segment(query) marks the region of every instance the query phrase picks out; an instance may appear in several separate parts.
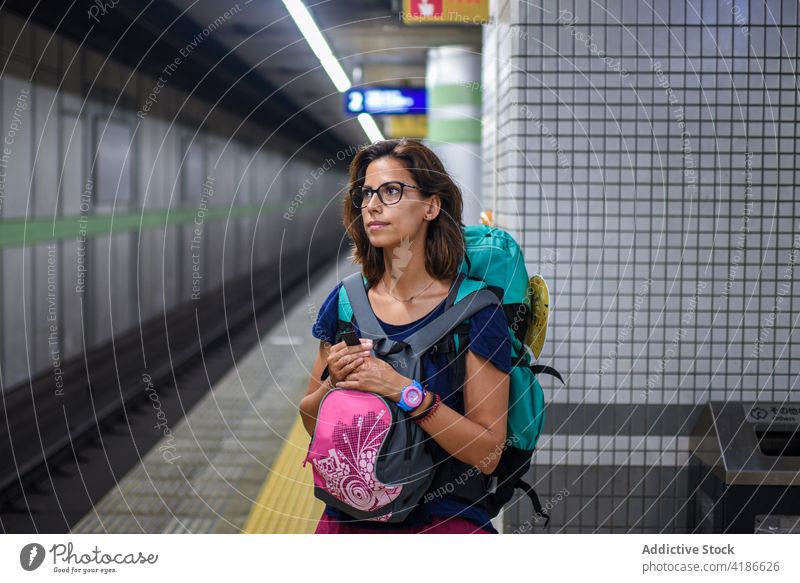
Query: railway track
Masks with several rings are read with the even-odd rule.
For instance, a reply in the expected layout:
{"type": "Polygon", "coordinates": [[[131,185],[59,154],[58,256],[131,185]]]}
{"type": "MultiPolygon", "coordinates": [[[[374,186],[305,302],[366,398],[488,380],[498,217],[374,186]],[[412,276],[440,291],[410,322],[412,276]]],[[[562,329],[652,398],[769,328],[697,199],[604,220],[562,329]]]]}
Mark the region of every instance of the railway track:
{"type": "MultiPolygon", "coordinates": [[[[49,371],[28,384],[6,393],[0,407],[0,529],[6,533],[65,533],[165,435],[154,421],[153,402],[148,396],[147,386],[156,387],[160,408],[172,425],[181,419],[281,316],[281,307],[301,300],[306,273],[305,257],[281,261],[281,290],[276,284],[277,264],[253,274],[253,290],[264,290],[252,305],[250,276],[230,282],[199,302],[143,324],[141,336],[137,330],[73,362],[64,365],[64,395],[55,396],[52,377],[49,371]]],[[[329,265],[329,257],[310,267],[311,275],[329,265]]]]}

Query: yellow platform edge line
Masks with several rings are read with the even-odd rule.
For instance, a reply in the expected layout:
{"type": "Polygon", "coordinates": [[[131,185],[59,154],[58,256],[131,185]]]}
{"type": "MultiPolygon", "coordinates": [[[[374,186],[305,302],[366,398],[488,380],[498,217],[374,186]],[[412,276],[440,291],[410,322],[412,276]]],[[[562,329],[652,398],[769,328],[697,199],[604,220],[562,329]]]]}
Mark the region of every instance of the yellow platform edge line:
{"type": "Polygon", "coordinates": [[[324,504],[313,495],[313,477],[310,465],[302,466],[308,447],[310,438],[303,425],[301,418],[298,414],[279,453],[261,489],[242,530],[246,534],[313,533],[324,508],[324,504]]]}

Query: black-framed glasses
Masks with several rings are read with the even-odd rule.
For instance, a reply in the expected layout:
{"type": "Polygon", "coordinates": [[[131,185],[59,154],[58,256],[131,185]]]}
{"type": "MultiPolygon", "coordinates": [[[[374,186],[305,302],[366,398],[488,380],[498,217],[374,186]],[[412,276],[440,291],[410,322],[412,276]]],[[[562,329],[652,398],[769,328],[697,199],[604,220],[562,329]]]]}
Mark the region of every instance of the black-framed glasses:
{"type": "Polygon", "coordinates": [[[353,206],[360,209],[366,207],[371,199],[373,194],[377,193],[382,204],[387,205],[397,204],[401,200],[405,188],[409,188],[421,191],[419,187],[398,181],[391,181],[380,185],[376,190],[366,186],[352,188],[350,193],[353,206]]]}

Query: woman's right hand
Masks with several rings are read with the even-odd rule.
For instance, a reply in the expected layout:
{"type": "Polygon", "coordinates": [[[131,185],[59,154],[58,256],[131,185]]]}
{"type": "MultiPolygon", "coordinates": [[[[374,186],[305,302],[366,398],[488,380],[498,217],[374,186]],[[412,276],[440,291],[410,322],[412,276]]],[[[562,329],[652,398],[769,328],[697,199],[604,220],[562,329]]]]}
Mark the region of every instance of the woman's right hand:
{"type": "Polygon", "coordinates": [[[332,346],[327,357],[327,363],[331,382],[334,386],[339,382],[344,380],[363,363],[365,356],[368,356],[372,347],[372,341],[369,339],[360,339],[360,345],[356,346],[349,346],[343,341],[332,346]]]}

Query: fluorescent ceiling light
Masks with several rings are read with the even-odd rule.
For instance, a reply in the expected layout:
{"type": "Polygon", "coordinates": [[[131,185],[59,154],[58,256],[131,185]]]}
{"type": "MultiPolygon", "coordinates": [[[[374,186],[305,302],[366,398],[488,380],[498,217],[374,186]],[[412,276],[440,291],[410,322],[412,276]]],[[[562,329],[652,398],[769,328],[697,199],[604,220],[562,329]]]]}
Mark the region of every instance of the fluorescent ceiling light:
{"type": "MultiPolygon", "coordinates": [[[[283,0],[284,4],[298,27],[339,92],[343,93],[350,89],[352,85],[350,80],[331,50],[311,15],[301,0],[283,0]]],[[[358,120],[367,135],[369,140],[373,142],[383,140],[384,137],[371,115],[363,113],[358,116],[358,120]]]]}
{"type": "Polygon", "coordinates": [[[351,82],[322,35],[317,25],[301,0],[283,0],[284,3],[293,19],[339,92],[344,92],[351,88],[351,82]]]}
{"type": "Polygon", "coordinates": [[[358,120],[371,142],[382,141],[384,138],[375,121],[372,116],[366,113],[362,113],[358,115],[358,120]]]}

